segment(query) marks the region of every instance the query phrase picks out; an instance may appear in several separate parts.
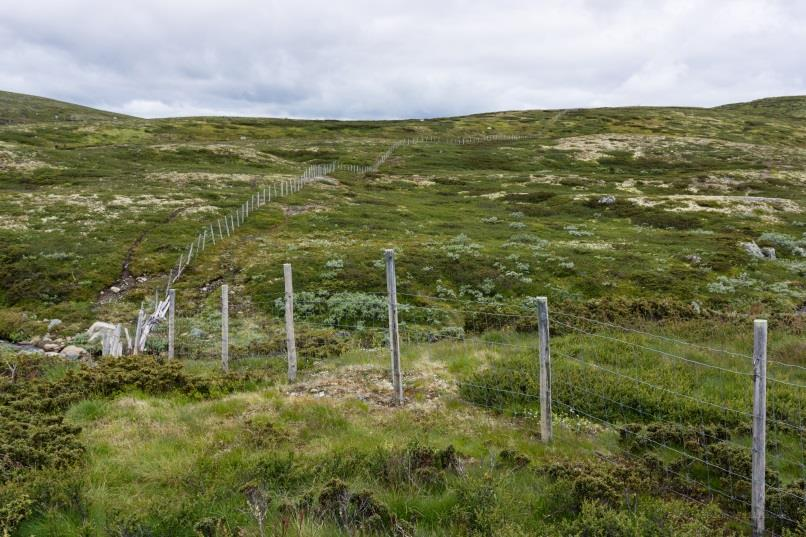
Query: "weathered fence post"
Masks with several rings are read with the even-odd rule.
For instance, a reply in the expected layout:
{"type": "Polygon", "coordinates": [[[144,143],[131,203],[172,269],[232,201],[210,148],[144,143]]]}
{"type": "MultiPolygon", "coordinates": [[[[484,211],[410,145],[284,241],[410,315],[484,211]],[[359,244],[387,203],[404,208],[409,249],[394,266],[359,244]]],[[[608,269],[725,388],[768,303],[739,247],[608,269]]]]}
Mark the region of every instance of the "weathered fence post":
{"type": "Polygon", "coordinates": [[[175,359],[175,290],[171,288],[168,292],[169,301],[168,322],[168,359],[175,359]]]}
{"type": "Polygon", "coordinates": [[[753,537],[762,537],[765,532],[765,479],[766,457],[766,402],[767,320],[754,320],[754,351],[753,355],[754,377],[753,417],[752,430],[753,443],[752,448],[752,494],[751,505],[752,531],[753,537]]]}
{"type": "Polygon", "coordinates": [[[292,269],[291,264],[287,263],[283,264],[284,275],[285,297],[285,314],[286,334],[288,369],[288,379],[291,383],[296,380],[297,366],[297,360],[295,340],[293,305],[293,292],[292,269]]]}
{"type": "Polygon", "coordinates": [[[539,351],[540,366],[539,371],[540,395],[541,440],[546,443],[550,442],[552,437],[551,385],[550,335],[547,301],[547,297],[538,297],[537,301],[538,313],[539,351]]]}
{"type": "Polygon", "coordinates": [[[396,294],[396,280],[394,256],[394,250],[386,248],[385,253],[388,299],[389,333],[392,371],[392,380],[394,392],[394,400],[399,406],[404,403],[400,357],[400,350],[398,320],[398,308],[396,294]]]}
{"type": "Polygon", "coordinates": [[[228,284],[221,285],[221,295],[222,301],[221,308],[222,345],[221,352],[221,364],[224,372],[228,372],[229,368],[229,346],[228,341],[229,337],[228,330],[228,284]]]}

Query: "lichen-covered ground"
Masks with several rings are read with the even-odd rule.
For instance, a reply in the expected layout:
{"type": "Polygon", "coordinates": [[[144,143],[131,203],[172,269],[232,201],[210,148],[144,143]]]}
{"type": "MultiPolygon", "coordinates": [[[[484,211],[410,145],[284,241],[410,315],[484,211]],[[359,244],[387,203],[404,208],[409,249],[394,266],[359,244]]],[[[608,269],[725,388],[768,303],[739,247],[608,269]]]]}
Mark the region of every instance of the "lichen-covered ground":
{"type": "MultiPolygon", "coordinates": [[[[82,366],[61,359],[0,355],[0,520],[19,536],[466,535],[748,535],[746,500],[749,431],[752,318],[770,319],[770,368],[769,525],[776,533],[797,532],[805,520],[803,493],[804,318],[806,303],[806,98],[784,98],[711,109],[645,108],[506,112],[422,121],[348,122],[235,118],[137,119],[0,92],[0,340],[26,341],[46,333],[98,351],[82,332],[96,319],[131,324],[141,304],[164,292],[168,272],[200,229],[235,209],[255,191],[299,175],[308,165],[333,161],[366,166],[400,137],[529,134],[529,139],[478,144],[424,143],[400,147],[377,173],[354,175],[343,171],[256,211],[232,237],[206,246],[177,283],[177,363],[141,357],[82,366]],[[555,438],[549,446],[538,441],[533,296],[548,296],[552,326],[555,438]],[[390,404],[384,248],[396,249],[406,407],[390,404]],[[285,261],[293,264],[299,381],[285,382],[282,266],[285,261]],[[218,373],[220,286],[230,285],[231,375],[218,373]]],[[[165,353],[164,326],[151,338],[150,353],[165,353]]]]}

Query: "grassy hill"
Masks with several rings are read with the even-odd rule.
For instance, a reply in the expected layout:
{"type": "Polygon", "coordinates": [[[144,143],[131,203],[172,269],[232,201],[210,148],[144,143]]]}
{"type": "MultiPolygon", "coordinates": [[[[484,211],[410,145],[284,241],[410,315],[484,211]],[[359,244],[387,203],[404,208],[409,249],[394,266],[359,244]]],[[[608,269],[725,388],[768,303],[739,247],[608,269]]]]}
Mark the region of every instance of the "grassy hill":
{"type": "MultiPolygon", "coordinates": [[[[23,341],[43,335],[54,317],[62,321],[51,333],[98,351],[81,333],[95,320],[132,323],[142,302],[164,292],[169,271],[201,230],[238,207],[254,192],[299,175],[308,165],[333,161],[367,166],[399,138],[523,135],[529,139],[467,144],[432,142],[399,147],[377,173],[355,175],[341,168],[329,178],[257,210],[233,236],[206,246],[177,284],[181,365],[143,359],[108,360],[95,369],[50,358],[6,357],[8,368],[0,376],[0,477],[1,523],[19,518],[14,535],[493,535],[747,535],[745,483],[730,477],[745,470],[748,459],[752,318],[770,318],[771,377],[781,382],[769,395],[778,423],[771,459],[771,523],[776,532],[794,531],[804,511],[786,498],[800,495],[803,392],[803,313],[806,296],[806,128],[801,119],[806,97],[789,97],[707,109],[651,107],[501,112],[463,117],[399,121],[308,121],[248,118],[137,119],[6,92],[0,96],[0,233],[0,339],[23,341]],[[549,296],[555,360],[557,438],[548,447],[537,440],[533,302],[535,296],[549,296]],[[396,249],[408,406],[389,407],[382,249],[396,249]],[[282,263],[293,263],[302,368],[298,384],[283,380],[282,263]],[[220,284],[230,284],[233,374],[217,373],[220,284]],[[747,243],[775,250],[775,258],[751,255],[747,243]]],[[[159,333],[152,351],[164,353],[159,333]]]]}
{"type": "Polygon", "coordinates": [[[4,91],[0,91],[0,124],[12,124],[74,121],[78,122],[95,121],[112,121],[120,119],[133,119],[128,116],[46,98],[4,91]]]}

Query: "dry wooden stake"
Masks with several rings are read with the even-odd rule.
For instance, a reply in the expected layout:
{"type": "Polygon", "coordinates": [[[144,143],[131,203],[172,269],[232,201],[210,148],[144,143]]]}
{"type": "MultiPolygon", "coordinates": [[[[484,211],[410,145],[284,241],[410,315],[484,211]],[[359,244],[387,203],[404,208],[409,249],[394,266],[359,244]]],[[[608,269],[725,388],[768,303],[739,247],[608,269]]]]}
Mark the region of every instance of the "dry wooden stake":
{"type": "Polygon", "coordinates": [[[287,263],[283,265],[284,275],[285,301],[285,315],[286,335],[288,368],[288,379],[290,383],[296,381],[297,365],[297,359],[295,339],[293,303],[293,292],[292,269],[291,264],[287,263]]]}
{"type": "Polygon", "coordinates": [[[762,537],[765,532],[765,500],[766,442],[766,376],[767,354],[767,320],[754,320],[754,351],[753,355],[754,377],[752,437],[752,490],[751,507],[752,529],[753,537],[762,537]]]}
{"type": "Polygon", "coordinates": [[[538,297],[537,301],[538,311],[539,351],[540,367],[539,371],[540,391],[541,438],[544,443],[550,442],[552,437],[551,389],[551,372],[549,319],[548,314],[547,297],[538,297]]]}
{"type": "Polygon", "coordinates": [[[400,357],[400,348],[398,322],[398,308],[396,296],[396,280],[394,254],[394,250],[388,248],[385,252],[388,300],[389,334],[392,372],[392,381],[394,393],[393,400],[396,404],[401,405],[404,403],[400,357]]]}
{"type": "Polygon", "coordinates": [[[174,359],[175,355],[175,289],[170,289],[168,293],[169,301],[168,324],[168,359],[174,359]]]}
{"type": "Polygon", "coordinates": [[[222,336],[221,359],[221,365],[224,372],[228,372],[229,368],[229,352],[228,315],[228,284],[221,285],[221,297],[222,301],[221,306],[221,320],[222,336]]]}

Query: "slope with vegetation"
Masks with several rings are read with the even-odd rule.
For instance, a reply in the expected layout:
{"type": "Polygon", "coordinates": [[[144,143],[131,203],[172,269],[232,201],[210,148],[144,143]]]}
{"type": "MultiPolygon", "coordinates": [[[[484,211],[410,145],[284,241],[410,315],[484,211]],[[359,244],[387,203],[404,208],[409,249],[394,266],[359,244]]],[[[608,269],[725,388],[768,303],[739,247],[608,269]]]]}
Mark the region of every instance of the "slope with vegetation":
{"type": "MultiPolygon", "coordinates": [[[[25,341],[45,333],[52,318],[63,320],[52,332],[87,346],[82,332],[96,319],[130,322],[142,302],[164,290],[168,271],[196,233],[261,189],[321,162],[369,164],[398,138],[529,134],[525,140],[459,145],[439,142],[401,146],[378,172],[357,176],[343,171],[259,210],[230,238],[209,244],[177,283],[182,365],[149,358],[99,361],[96,368],[48,358],[7,357],[0,383],[0,520],[12,535],[661,535],[746,534],[743,485],[652,449],[655,441],[730,468],[744,468],[749,423],[712,410],[715,404],[748,409],[749,385],[706,375],[641,349],[649,346],[710,365],[748,371],[749,363],[630,334],[630,346],[606,345],[575,330],[571,318],[614,323],[745,355],[752,346],[748,324],[754,315],[772,319],[770,358],[783,365],[806,366],[802,319],[806,301],[806,129],[801,121],[806,98],[781,98],[715,108],[638,108],[508,112],[418,121],[308,121],[244,118],[136,119],[13,94],[0,94],[0,340],[25,341]],[[537,295],[547,295],[559,322],[552,327],[556,361],[557,435],[548,447],[537,439],[534,362],[528,314],[537,295]],[[383,332],[385,283],[381,251],[396,248],[408,405],[400,410],[388,405],[383,332]],[[282,381],[282,262],[293,262],[303,366],[300,384],[282,381]],[[233,348],[235,374],[218,374],[214,360],[220,283],[231,285],[233,348]],[[657,390],[634,389],[619,373],[687,394],[684,403],[657,390]],[[597,359],[615,372],[589,377],[582,358],[597,359]],[[707,488],[672,477],[682,472],[707,488]],[[728,500],[712,490],[731,490],[728,500]]],[[[802,391],[782,387],[772,392],[782,429],[771,435],[781,457],[770,462],[775,533],[798,531],[803,506],[786,500],[801,493],[803,468],[785,461],[797,455],[802,391]]],[[[800,368],[779,366],[770,374],[795,385],[804,383],[800,368]]],[[[626,337],[589,323],[580,327],[608,338],[626,337]]]]}

